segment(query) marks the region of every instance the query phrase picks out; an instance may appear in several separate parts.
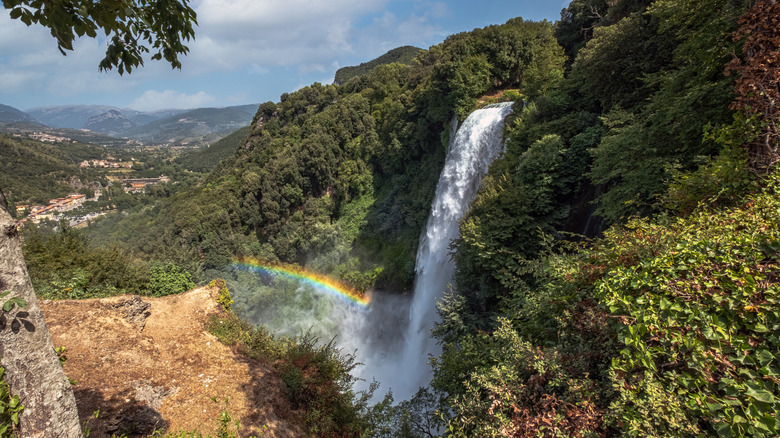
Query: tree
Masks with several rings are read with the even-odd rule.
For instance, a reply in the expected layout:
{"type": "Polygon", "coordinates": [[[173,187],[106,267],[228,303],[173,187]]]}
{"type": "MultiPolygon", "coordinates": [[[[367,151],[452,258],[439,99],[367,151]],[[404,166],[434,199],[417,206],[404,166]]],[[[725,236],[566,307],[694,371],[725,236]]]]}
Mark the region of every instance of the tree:
{"type": "Polygon", "coordinates": [[[767,173],[780,162],[780,86],[780,68],[776,61],[780,53],[780,4],[775,0],[765,0],[756,3],[751,9],[740,18],[741,27],[734,35],[735,40],[745,39],[742,58],[735,58],[727,68],[733,69],[739,74],[735,86],[735,100],[732,105],[732,109],[741,111],[748,117],[753,117],[760,121],[761,131],[757,138],[745,146],[749,154],[751,169],[759,173],[767,173]]]}
{"type": "Polygon", "coordinates": [[[153,49],[152,60],[166,59],[173,68],[182,68],[177,55],[187,53],[190,49],[182,43],[195,37],[193,26],[197,24],[196,12],[188,5],[188,0],[117,0],[113,1],[63,0],[52,2],[41,0],[2,0],[3,6],[9,10],[11,19],[17,19],[29,26],[36,24],[46,27],[57,41],[58,50],[65,56],[67,50],[73,50],[73,43],[76,38],[86,36],[96,38],[99,30],[104,32],[106,37],[110,38],[105,57],[98,66],[102,72],[116,67],[119,73],[129,72],[143,63],[143,55],[153,49]]]}
{"type": "Polygon", "coordinates": [[[576,57],[578,51],[584,46],[586,42],[592,38],[594,29],[604,17],[608,8],[607,2],[603,0],[572,0],[567,7],[561,11],[561,18],[556,24],[555,33],[560,45],[562,46],[568,58],[569,67],[576,57]]]}
{"type": "MultiPolygon", "coordinates": [[[[19,418],[19,432],[22,437],[81,437],[81,432],[75,400],[70,384],[62,369],[47,329],[26,269],[20,240],[15,222],[8,213],[4,201],[0,203],[0,292],[11,292],[3,298],[7,300],[20,299],[28,304],[25,308],[15,306],[0,315],[0,365],[7,371],[6,378],[11,394],[18,395],[25,410],[19,418]]],[[[0,191],[0,201],[4,199],[0,191]]]]}
{"type": "MultiPolygon", "coordinates": [[[[22,436],[73,437],[82,436],[74,396],[54,349],[27,272],[16,224],[8,212],[5,198],[0,190],[0,293],[8,291],[9,299],[19,298],[29,304],[25,309],[13,308],[0,319],[0,363],[7,371],[6,377],[11,393],[18,394],[25,409],[20,418],[19,428],[22,436]]],[[[96,38],[100,29],[109,40],[105,58],[98,64],[101,71],[117,68],[119,74],[144,64],[143,56],[153,51],[150,59],[157,60],[165,59],[174,68],[182,68],[177,55],[190,51],[183,43],[194,37],[194,27],[197,23],[196,14],[186,0],[117,0],[113,1],[61,0],[51,2],[42,0],[2,0],[3,7],[8,10],[11,18],[20,20],[27,25],[37,24],[49,29],[63,55],[69,50],[73,50],[73,40],[85,36],[96,38]]]]}

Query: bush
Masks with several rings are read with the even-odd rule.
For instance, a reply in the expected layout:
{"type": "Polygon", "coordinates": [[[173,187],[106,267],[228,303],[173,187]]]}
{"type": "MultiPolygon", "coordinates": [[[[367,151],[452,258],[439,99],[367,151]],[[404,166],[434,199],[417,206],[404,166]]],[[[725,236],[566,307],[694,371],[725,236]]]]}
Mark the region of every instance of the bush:
{"type": "Polygon", "coordinates": [[[124,294],[142,294],[146,291],[149,280],[146,265],[116,245],[98,247],[90,243],[83,231],[70,228],[63,223],[56,232],[34,224],[29,224],[23,228],[24,243],[23,250],[32,283],[38,297],[49,299],[74,299],[97,298],[124,294]]]}
{"type": "Polygon", "coordinates": [[[222,307],[225,311],[230,312],[231,310],[231,306],[234,302],[228,289],[225,281],[221,279],[217,279],[209,282],[209,287],[218,287],[219,289],[217,301],[222,307]]]}
{"type": "MultiPolygon", "coordinates": [[[[621,399],[614,407],[613,415],[624,428],[640,431],[653,430],[659,436],[675,435],[684,423],[697,424],[705,433],[726,436],[776,436],[780,429],[776,413],[780,408],[780,366],[780,309],[780,262],[780,186],[776,175],[764,193],[743,199],[741,207],[717,211],[701,208],[685,219],[652,222],[637,220],[608,233],[606,238],[589,256],[593,263],[606,268],[595,286],[596,296],[610,312],[623,322],[617,337],[624,346],[612,364],[616,387],[620,389],[621,399]],[[655,380],[680,403],[679,414],[648,417],[641,407],[650,402],[643,388],[655,387],[655,380]]],[[[661,398],[656,404],[670,405],[661,400],[668,396],[656,391],[661,398]]]]}
{"type": "Polygon", "coordinates": [[[194,287],[195,285],[189,272],[183,270],[178,266],[172,263],[155,264],[150,267],[149,272],[150,279],[148,291],[150,296],[159,297],[182,293],[194,287]]]}
{"type": "Polygon", "coordinates": [[[368,426],[366,418],[369,412],[367,404],[373,393],[373,389],[366,393],[355,394],[351,388],[355,380],[350,373],[356,365],[353,355],[344,354],[330,342],[321,345],[318,338],[308,333],[293,338],[275,337],[261,326],[254,327],[234,314],[213,315],[207,329],[223,343],[236,347],[238,351],[250,358],[271,362],[279,372],[291,403],[302,415],[309,433],[316,436],[358,437],[368,426]]]}
{"type": "Polygon", "coordinates": [[[441,308],[442,320],[435,333],[444,343],[444,353],[434,363],[434,389],[447,396],[450,409],[440,411],[448,420],[448,431],[455,436],[543,435],[596,436],[620,433],[630,436],[777,436],[780,428],[776,414],[780,409],[780,309],[780,175],[773,175],[762,192],[732,198],[733,207],[715,209],[703,204],[683,218],[636,219],[607,231],[604,237],[575,252],[571,246],[561,253],[544,252],[542,257],[519,264],[535,281],[508,290],[501,303],[502,315],[492,332],[463,333],[469,314],[462,311],[464,297],[448,297],[441,308]]]}

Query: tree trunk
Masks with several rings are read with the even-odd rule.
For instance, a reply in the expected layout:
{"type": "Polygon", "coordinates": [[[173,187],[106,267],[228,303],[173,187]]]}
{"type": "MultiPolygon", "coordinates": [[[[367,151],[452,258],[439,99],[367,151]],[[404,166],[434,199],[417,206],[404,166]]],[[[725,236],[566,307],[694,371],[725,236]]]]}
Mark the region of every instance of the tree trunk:
{"type": "Polygon", "coordinates": [[[8,312],[0,311],[0,362],[6,371],[6,381],[12,394],[19,396],[24,409],[20,416],[19,431],[21,437],[82,437],[75,400],[71,386],[60,364],[35,296],[27,271],[15,222],[8,213],[3,201],[0,205],[0,292],[11,291],[0,302],[4,302],[13,297],[18,297],[28,302],[25,308],[14,307],[8,312]]]}

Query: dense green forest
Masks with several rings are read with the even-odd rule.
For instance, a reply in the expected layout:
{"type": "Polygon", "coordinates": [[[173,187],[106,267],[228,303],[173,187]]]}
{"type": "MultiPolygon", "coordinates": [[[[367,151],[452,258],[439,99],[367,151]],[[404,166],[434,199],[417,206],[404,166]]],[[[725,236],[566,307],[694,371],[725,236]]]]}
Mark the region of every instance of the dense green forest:
{"type": "Polygon", "coordinates": [[[218,162],[231,156],[247,138],[249,131],[248,126],[238,130],[219,140],[201,149],[188,153],[176,158],[175,162],[182,165],[186,169],[198,172],[209,172],[218,162]]]}
{"type": "MultiPolygon", "coordinates": [[[[49,269],[45,245],[81,245],[82,251],[112,241],[112,250],[151,264],[162,263],[171,275],[189,275],[197,282],[208,282],[239,256],[296,264],[340,278],[357,288],[403,293],[412,289],[415,252],[443,162],[453,118],[461,121],[478,106],[497,100],[515,100],[514,113],[506,127],[507,149],[486,177],[452,247],[456,267],[455,288],[440,305],[441,320],[434,332],[445,351],[433,361],[434,380],[411,400],[368,408],[362,398],[333,436],[623,436],[777,436],[780,431],[780,337],[778,265],[780,250],[777,162],[780,84],[780,2],[727,0],[573,0],[555,24],[520,19],[455,35],[419,54],[410,65],[390,62],[337,85],[314,84],[261,105],[245,138],[232,138],[236,149],[202,179],[100,221],[70,243],[55,234],[30,239],[26,249],[37,255],[30,275],[49,269]]],[[[122,289],[120,278],[147,278],[154,272],[128,265],[111,280],[122,289]]],[[[243,327],[246,338],[268,336],[262,330],[243,327]]],[[[203,155],[189,164],[203,169],[210,156],[203,155]]]]}
{"type": "Polygon", "coordinates": [[[375,59],[357,66],[342,67],[335,73],[335,84],[344,84],[351,78],[369,73],[374,68],[380,65],[384,65],[392,63],[398,63],[406,65],[411,65],[416,56],[423,50],[410,46],[403,46],[389,51],[383,55],[375,59]]]}
{"type": "Polygon", "coordinates": [[[207,281],[211,271],[229,264],[238,256],[249,255],[272,261],[307,264],[310,268],[335,275],[362,288],[371,286],[400,291],[409,290],[414,279],[414,259],[419,233],[426,219],[446,147],[450,122],[456,114],[462,120],[477,104],[482,95],[512,88],[533,97],[561,78],[564,59],[550,24],[514,20],[509,23],[455,36],[419,56],[414,67],[395,63],[381,66],[340,86],[316,84],[282,96],[280,102],[261,104],[246,142],[199,184],[139,214],[106,219],[89,230],[96,240],[108,235],[127,244],[133,250],[156,255],[184,267],[200,280],[207,281]],[[508,46],[494,45],[495,40],[504,40],[508,46]],[[524,59],[506,56],[509,50],[524,59]]]}
{"type": "Polygon", "coordinates": [[[67,183],[71,180],[75,180],[76,184],[86,183],[96,175],[81,171],[78,165],[80,161],[88,159],[101,159],[105,154],[104,148],[80,143],[65,143],[54,145],[19,137],[0,135],[0,186],[11,201],[46,203],[51,199],[73,192],[74,188],[67,183]]]}

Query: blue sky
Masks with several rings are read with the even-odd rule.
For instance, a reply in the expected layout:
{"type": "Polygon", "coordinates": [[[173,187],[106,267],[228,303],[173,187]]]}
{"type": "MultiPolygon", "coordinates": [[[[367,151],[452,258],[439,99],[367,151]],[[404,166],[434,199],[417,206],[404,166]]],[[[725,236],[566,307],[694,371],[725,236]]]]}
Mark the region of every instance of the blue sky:
{"type": "Polygon", "coordinates": [[[446,1],[411,0],[197,0],[190,2],[199,15],[196,39],[188,44],[191,51],[182,61],[182,70],[172,70],[165,62],[151,61],[129,75],[121,76],[115,72],[99,73],[97,67],[105,50],[105,40],[84,38],[74,44],[75,51],[63,57],[58,51],[54,40],[45,29],[25,25],[9,18],[7,9],[0,12],[0,102],[23,110],[43,106],[86,104],[108,105],[141,110],[227,106],[278,100],[281,94],[315,82],[331,83],[338,68],[368,61],[397,46],[410,45],[426,48],[439,43],[452,34],[503,22],[518,16],[531,20],[557,20],[568,1],[498,0],[468,0],[446,1]]]}

